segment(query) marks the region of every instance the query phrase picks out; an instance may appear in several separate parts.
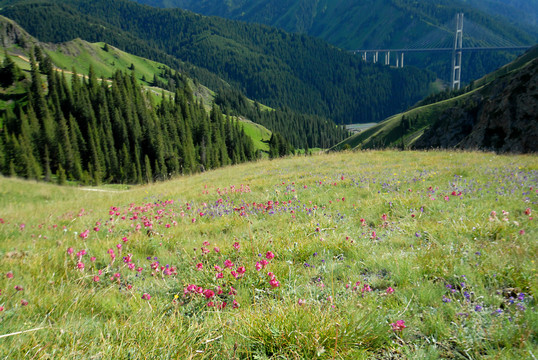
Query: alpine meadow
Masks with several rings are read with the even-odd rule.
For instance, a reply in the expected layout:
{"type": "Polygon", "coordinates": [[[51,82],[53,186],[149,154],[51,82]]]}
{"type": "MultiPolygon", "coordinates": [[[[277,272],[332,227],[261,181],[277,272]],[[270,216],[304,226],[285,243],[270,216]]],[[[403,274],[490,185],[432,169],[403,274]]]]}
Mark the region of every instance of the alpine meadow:
{"type": "Polygon", "coordinates": [[[538,355],[538,224],[538,16],[536,0],[417,1],[235,0],[0,0],[0,351],[0,359],[536,359],[538,355]]]}

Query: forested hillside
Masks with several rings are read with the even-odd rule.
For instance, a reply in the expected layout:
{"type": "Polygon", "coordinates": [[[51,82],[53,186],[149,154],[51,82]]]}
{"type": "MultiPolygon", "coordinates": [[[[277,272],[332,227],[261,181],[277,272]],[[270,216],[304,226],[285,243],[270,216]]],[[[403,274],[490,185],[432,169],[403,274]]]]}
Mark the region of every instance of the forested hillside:
{"type": "MultiPolygon", "coordinates": [[[[303,33],[317,37],[346,50],[367,49],[394,49],[412,47],[432,41],[430,34],[442,31],[446,37],[452,40],[455,27],[454,20],[456,12],[464,12],[466,25],[468,20],[487,30],[488,35],[501,36],[509,43],[524,45],[532,45],[538,41],[538,26],[532,24],[538,4],[535,0],[528,2],[517,0],[504,1],[494,0],[467,1],[461,0],[419,1],[408,0],[362,1],[340,0],[276,0],[272,1],[254,0],[250,1],[240,0],[225,1],[211,0],[135,0],[141,3],[163,7],[179,7],[199,13],[270,25],[292,32],[303,33]]],[[[468,53],[463,56],[463,81],[469,82],[494,70],[515,58],[516,53],[496,52],[468,53]]],[[[438,53],[426,55],[411,53],[406,56],[406,63],[434,71],[441,79],[448,81],[450,77],[450,54],[438,53]]],[[[464,34],[468,39],[477,42],[484,41],[484,37],[477,35],[473,39],[465,24],[464,34]]]]}
{"type": "Polygon", "coordinates": [[[351,137],[334,147],[335,150],[350,149],[400,148],[405,149],[448,149],[453,148],[502,152],[534,153],[538,151],[538,74],[538,46],[535,46],[515,61],[484,77],[457,92],[448,92],[429,97],[420,102],[417,107],[391,117],[370,128],[351,137]]]}
{"type": "Polygon", "coordinates": [[[69,179],[94,184],[106,182],[137,183],[169,178],[174,175],[194,172],[255,159],[257,155],[251,140],[244,132],[239,123],[223,116],[216,106],[209,116],[201,104],[193,100],[191,91],[187,88],[177,89],[174,98],[166,98],[158,105],[152,104],[151,99],[141,89],[133,75],[117,72],[111,80],[98,80],[91,67],[88,79],[84,81],[74,73],[68,85],[65,75],[46,67],[43,58],[40,63],[41,70],[46,72],[47,80],[44,84],[32,52],[31,57],[31,79],[26,80],[9,56],[5,58],[0,69],[4,87],[14,86],[19,81],[27,82],[26,105],[16,107],[14,111],[8,109],[4,115],[0,132],[0,170],[2,174],[50,181],[54,173],[61,183],[69,179]]]}
{"type": "Polygon", "coordinates": [[[434,75],[411,67],[393,69],[381,65],[365,64],[357,57],[330,46],[321,41],[302,35],[294,35],[260,25],[248,24],[216,18],[208,18],[177,9],[157,9],[122,0],[107,1],[69,0],[60,2],[21,2],[12,6],[5,6],[0,13],[19,22],[23,27],[42,41],[57,42],[70,40],[77,37],[90,41],[104,41],[123,49],[153,59],[171,56],[185,62],[183,68],[204,84],[214,88],[220,88],[217,80],[207,74],[214,73],[251,98],[275,108],[288,108],[295,111],[331,118],[338,123],[352,123],[377,121],[393,113],[401,111],[427,94],[434,75]]]}

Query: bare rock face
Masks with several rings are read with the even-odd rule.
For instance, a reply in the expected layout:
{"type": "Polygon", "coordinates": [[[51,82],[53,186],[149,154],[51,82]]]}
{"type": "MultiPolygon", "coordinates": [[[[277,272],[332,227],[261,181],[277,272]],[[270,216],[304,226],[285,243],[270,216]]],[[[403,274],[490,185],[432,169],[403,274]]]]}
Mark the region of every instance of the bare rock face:
{"type": "Polygon", "coordinates": [[[415,148],[448,148],[475,149],[491,151],[521,153],[538,152],[538,59],[534,59],[531,63],[514,73],[508,74],[494,81],[468,98],[459,106],[445,110],[436,122],[415,144],[415,148]]]}

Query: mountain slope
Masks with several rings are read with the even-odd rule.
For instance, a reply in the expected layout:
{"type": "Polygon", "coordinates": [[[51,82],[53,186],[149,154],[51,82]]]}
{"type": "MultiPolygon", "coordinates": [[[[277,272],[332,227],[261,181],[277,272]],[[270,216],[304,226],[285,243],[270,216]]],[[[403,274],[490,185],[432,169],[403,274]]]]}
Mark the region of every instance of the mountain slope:
{"type": "MultiPolygon", "coordinates": [[[[305,33],[322,38],[339,47],[350,50],[365,48],[400,48],[439,27],[445,27],[447,22],[451,22],[456,12],[464,12],[477,23],[497,33],[502,32],[515,42],[528,43],[532,38],[526,32],[500,18],[493,19],[476,8],[492,8],[497,15],[503,8],[499,1],[492,0],[472,2],[443,0],[434,2],[420,2],[409,0],[362,1],[336,0],[281,0],[271,1],[253,0],[249,1],[243,0],[222,1],[216,0],[135,0],[138,2],[160,7],[177,7],[187,9],[201,14],[218,16],[276,26],[291,32],[305,33]]],[[[534,35],[538,35],[538,28],[534,28],[534,35]]],[[[448,31],[453,31],[451,26],[448,31]]]]}
{"type": "MultiPolygon", "coordinates": [[[[417,47],[444,39],[442,47],[450,47],[454,34],[454,17],[457,12],[464,12],[466,21],[464,28],[465,42],[489,44],[500,41],[520,45],[532,45],[538,42],[538,27],[530,25],[522,26],[521,21],[499,16],[503,9],[505,14],[517,13],[497,4],[492,7],[493,16],[476,8],[483,1],[473,2],[443,0],[434,2],[405,0],[366,1],[334,0],[280,0],[270,1],[254,0],[250,1],[240,0],[227,1],[211,0],[136,0],[153,6],[180,7],[207,15],[214,15],[234,19],[271,25],[292,32],[303,33],[323,39],[341,48],[349,50],[364,49],[393,49],[417,47]],[[472,34],[468,31],[467,20],[472,21],[474,27],[482,28],[478,34],[472,34]],[[484,36],[491,39],[485,41],[484,36]]],[[[493,70],[516,58],[513,53],[498,52],[481,54],[471,53],[463,55],[463,79],[466,83],[493,70]]],[[[434,53],[429,55],[408,53],[405,63],[434,71],[439,77],[448,82],[450,75],[450,55],[434,53]]]]}
{"type": "Polygon", "coordinates": [[[466,92],[458,96],[412,109],[404,113],[396,115],[361,133],[355,135],[338,144],[334,149],[344,149],[353,148],[360,149],[390,147],[400,147],[420,149],[437,148],[456,148],[490,150],[504,152],[538,152],[538,65],[538,47],[534,47],[516,61],[473,83],[474,88],[469,87],[466,92]]]}
{"type": "Polygon", "coordinates": [[[104,41],[122,49],[152,59],[163,54],[174,56],[197,69],[204,68],[219,76],[251,98],[275,108],[289,107],[293,110],[331,118],[340,123],[352,123],[377,121],[391,114],[401,111],[427,94],[433,75],[411,67],[395,69],[373,64],[365,64],[358,58],[318,40],[302,35],[293,35],[264,26],[204,17],[177,9],[164,10],[152,8],[121,0],[107,1],[68,0],[63,2],[51,2],[21,3],[3,8],[0,13],[17,21],[33,35],[37,36],[43,41],[57,42],[79,37],[89,41],[104,41]],[[151,50],[156,48],[154,55],[151,50]]]}

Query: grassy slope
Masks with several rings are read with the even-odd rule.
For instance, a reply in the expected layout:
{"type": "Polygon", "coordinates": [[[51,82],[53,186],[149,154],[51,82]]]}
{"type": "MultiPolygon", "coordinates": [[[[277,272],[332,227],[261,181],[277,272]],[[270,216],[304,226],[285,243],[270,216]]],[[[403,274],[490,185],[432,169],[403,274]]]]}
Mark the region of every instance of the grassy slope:
{"type": "Polygon", "coordinates": [[[536,298],[538,287],[535,259],[538,231],[536,220],[524,213],[527,207],[535,216],[538,200],[538,161],[536,156],[499,156],[481,153],[421,152],[412,153],[387,151],[337,154],[252,163],[117,192],[89,192],[82,189],[0,178],[0,290],[1,335],[36,328],[44,329],[1,339],[0,357],[191,358],[341,358],[358,359],[371,357],[438,358],[466,357],[523,358],[538,352],[536,298]],[[220,296],[229,304],[224,310],[206,306],[208,302],[202,295],[182,296],[187,283],[213,289],[219,284],[228,292],[232,285],[238,294],[220,296]],[[222,280],[216,280],[213,265],[223,265],[225,259],[246,267],[245,277],[236,281],[226,269],[222,280]],[[150,275],[155,256],[163,265],[177,266],[177,276],[150,275]],[[254,266],[268,250],[277,256],[259,273],[254,266]],[[77,257],[66,254],[68,247],[88,252],[80,258],[86,269],[77,270],[77,257]],[[120,260],[129,253],[135,266],[144,267],[139,277],[120,260]],[[267,272],[273,271],[281,286],[271,289],[267,272]],[[393,332],[389,323],[405,320],[405,330],[393,332]],[[151,232],[144,228],[144,215],[154,223],[151,232]],[[273,200],[273,209],[260,210],[254,203],[266,205],[273,200]],[[522,293],[526,299],[510,304],[510,298],[522,293]],[[119,257],[111,264],[108,249],[113,249],[119,257]],[[246,217],[232,210],[244,204],[246,217]],[[104,270],[98,283],[93,281],[98,269],[104,270]],[[137,220],[133,219],[134,206],[141,206],[137,220]],[[86,241],[79,236],[86,229],[91,230],[86,241]],[[206,256],[199,252],[202,245],[211,250],[206,256]],[[170,198],[174,203],[153,207],[170,198]],[[112,205],[120,215],[108,215],[112,205]],[[149,301],[141,299],[144,292],[152,295],[149,301]],[[241,307],[232,309],[234,298],[241,307]],[[109,280],[118,272],[120,280],[109,280]],[[395,293],[385,294],[390,286],[395,293]],[[124,246],[118,255],[118,243],[124,246]],[[13,272],[12,280],[4,275],[13,272]]]}
{"type": "Polygon", "coordinates": [[[442,112],[448,108],[465,102],[468,97],[476,91],[480,91],[485,86],[500,77],[505,76],[522,68],[538,56],[538,45],[514,61],[510,63],[474,82],[474,89],[456,97],[425,106],[421,106],[399,114],[392,116],[360,133],[354,135],[334,146],[331,150],[340,150],[345,148],[358,149],[367,149],[383,147],[400,146],[403,138],[403,143],[406,147],[411,146],[423,134],[424,130],[433,124],[442,112]],[[399,128],[403,116],[410,119],[417,120],[418,128],[412,131],[406,133],[403,137],[399,128]]]}
{"type": "MultiPolygon", "coordinates": [[[[108,51],[104,50],[104,43],[89,43],[80,39],[56,45],[50,44],[41,44],[57,68],[65,71],[69,79],[74,69],[79,74],[88,74],[91,64],[98,78],[109,78],[117,71],[129,72],[132,64],[135,69],[135,76],[157,103],[163,92],[168,96],[174,94],[164,90],[149,85],[155,75],[162,81],[161,75],[163,69],[168,68],[166,65],[124,52],[108,44],[108,51]],[[147,81],[142,81],[143,76],[147,81]]],[[[242,122],[247,134],[252,137],[255,147],[264,152],[268,152],[268,144],[264,142],[270,138],[271,132],[261,125],[246,120],[242,122]]],[[[189,79],[189,83],[195,97],[204,103],[209,112],[215,95],[213,91],[202,85],[196,84],[189,79]]],[[[12,46],[6,49],[18,66],[27,72],[30,68],[27,51],[17,46],[12,46]]],[[[19,87],[0,92],[0,94],[16,95],[22,92],[23,88],[19,87]]],[[[0,111],[13,104],[0,98],[0,111]]],[[[27,34],[28,42],[39,43],[27,34]]],[[[262,110],[272,110],[268,106],[261,105],[262,110]]],[[[12,21],[1,16],[1,21],[12,21]]]]}

